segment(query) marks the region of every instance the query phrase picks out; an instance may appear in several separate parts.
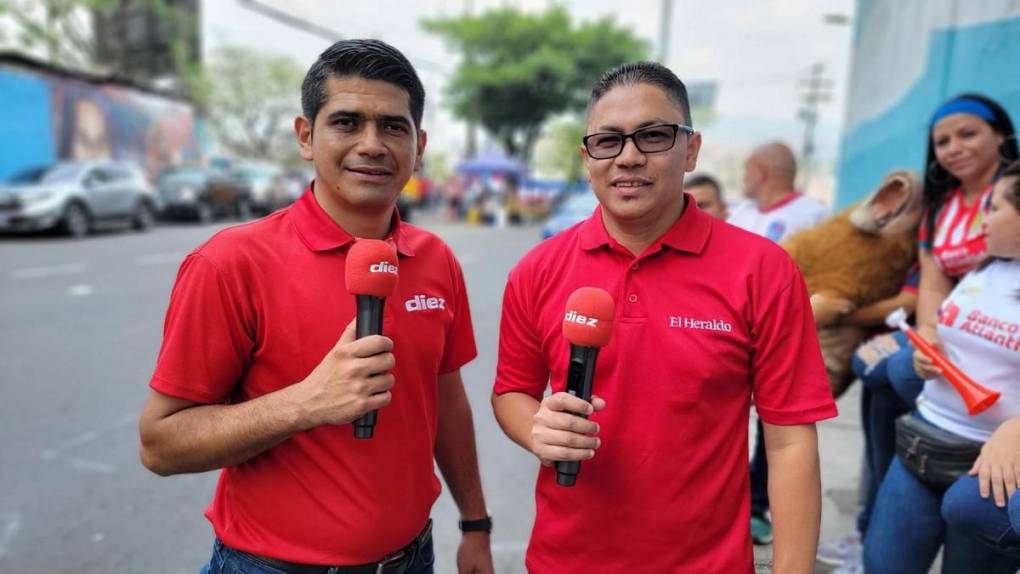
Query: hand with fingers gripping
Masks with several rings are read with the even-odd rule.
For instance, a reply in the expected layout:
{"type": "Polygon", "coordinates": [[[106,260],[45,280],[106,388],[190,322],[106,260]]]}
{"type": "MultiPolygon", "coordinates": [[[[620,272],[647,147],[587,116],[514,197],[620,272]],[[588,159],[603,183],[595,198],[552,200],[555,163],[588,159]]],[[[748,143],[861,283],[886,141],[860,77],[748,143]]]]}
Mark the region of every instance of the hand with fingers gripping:
{"type": "Polygon", "coordinates": [[[540,404],[540,408],[533,418],[532,439],[532,452],[547,466],[557,461],[579,461],[593,458],[601,443],[597,435],[599,431],[598,423],[575,415],[574,413],[592,414],[605,408],[605,401],[593,395],[591,404],[564,391],[547,396],[540,404]]]}

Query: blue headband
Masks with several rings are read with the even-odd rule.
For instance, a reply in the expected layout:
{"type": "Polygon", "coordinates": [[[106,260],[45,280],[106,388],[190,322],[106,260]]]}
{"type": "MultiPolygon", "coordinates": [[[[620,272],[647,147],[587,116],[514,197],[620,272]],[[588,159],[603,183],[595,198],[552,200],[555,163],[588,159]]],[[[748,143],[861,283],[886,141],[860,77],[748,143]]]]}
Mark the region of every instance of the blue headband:
{"type": "Polygon", "coordinates": [[[990,123],[998,124],[998,119],[990,107],[986,104],[977,100],[966,98],[963,98],[950,101],[944,104],[936,111],[931,120],[931,126],[933,126],[938,122],[947,116],[959,113],[966,113],[980,117],[990,123]]]}

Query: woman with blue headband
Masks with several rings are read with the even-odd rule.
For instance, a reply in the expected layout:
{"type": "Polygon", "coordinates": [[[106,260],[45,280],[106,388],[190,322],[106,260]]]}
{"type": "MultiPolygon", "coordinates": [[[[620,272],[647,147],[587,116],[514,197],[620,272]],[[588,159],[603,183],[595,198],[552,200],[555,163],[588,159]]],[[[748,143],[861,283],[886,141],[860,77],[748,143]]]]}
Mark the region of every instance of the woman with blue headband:
{"type": "Polygon", "coordinates": [[[1013,125],[1005,110],[997,103],[981,95],[963,94],[943,104],[933,115],[930,125],[926,175],[923,192],[924,214],[919,235],[919,257],[921,272],[916,313],[919,333],[931,342],[936,343],[937,309],[961,277],[982,262],[986,254],[982,225],[993,185],[1004,167],[1020,157],[1013,125]]]}

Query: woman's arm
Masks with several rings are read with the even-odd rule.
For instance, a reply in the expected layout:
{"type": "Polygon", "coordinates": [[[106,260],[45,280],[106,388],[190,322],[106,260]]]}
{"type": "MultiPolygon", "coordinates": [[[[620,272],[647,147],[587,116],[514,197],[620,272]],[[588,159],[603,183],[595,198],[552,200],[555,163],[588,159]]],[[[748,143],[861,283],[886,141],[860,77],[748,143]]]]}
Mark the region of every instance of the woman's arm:
{"type": "Polygon", "coordinates": [[[937,318],[937,311],[939,307],[952,290],[953,282],[951,278],[945,275],[937,265],[930,251],[923,249],[919,250],[920,280],[917,298],[916,315],[917,330],[925,339],[934,344],[939,344],[936,332],[937,318]]]}

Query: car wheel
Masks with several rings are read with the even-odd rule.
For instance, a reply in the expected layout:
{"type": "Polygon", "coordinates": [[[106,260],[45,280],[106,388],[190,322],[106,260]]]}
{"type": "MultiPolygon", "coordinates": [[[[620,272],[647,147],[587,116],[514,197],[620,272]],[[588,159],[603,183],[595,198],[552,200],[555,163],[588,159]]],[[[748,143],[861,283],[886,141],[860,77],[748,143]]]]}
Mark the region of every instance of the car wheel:
{"type": "Polygon", "coordinates": [[[132,225],[135,230],[140,231],[145,231],[149,229],[154,225],[155,219],[155,214],[151,205],[145,201],[140,201],[136,207],[132,219],[132,225]]]}
{"type": "Polygon", "coordinates": [[[212,207],[207,201],[200,201],[196,206],[195,216],[197,221],[202,224],[212,223],[214,215],[212,207]]]}
{"type": "Polygon", "coordinates": [[[61,223],[62,231],[73,238],[82,238],[88,235],[91,228],[91,219],[86,209],[80,203],[72,202],[66,208],[61,223]]]}

